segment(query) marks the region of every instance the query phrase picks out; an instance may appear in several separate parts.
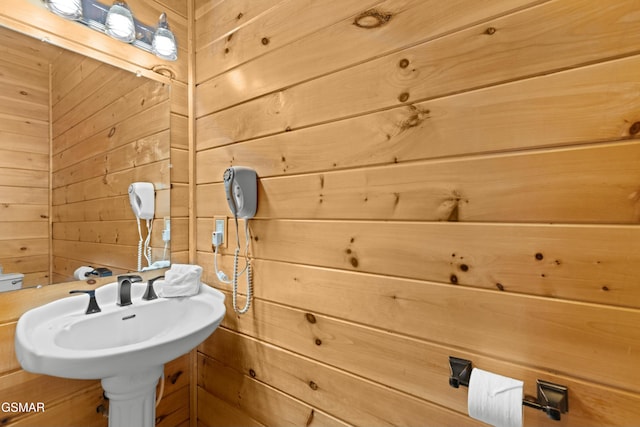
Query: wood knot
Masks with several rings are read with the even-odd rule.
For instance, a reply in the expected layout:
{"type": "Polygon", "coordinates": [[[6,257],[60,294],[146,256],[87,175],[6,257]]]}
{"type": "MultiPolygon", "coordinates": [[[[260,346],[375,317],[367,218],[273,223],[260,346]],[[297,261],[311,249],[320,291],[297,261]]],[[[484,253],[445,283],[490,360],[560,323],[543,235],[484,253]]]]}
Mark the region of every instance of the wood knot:
{"type": "Polygon", "coordinates": [[[497,29],[493,27],[489,27],[485,30],[485,34],[490,35],[492,35],[496,33],[497,29]]]}
{"type": "Polygon", "coordinates": [[[398,100],[401,102],[405,102],[409,99],[410,95],[408,92],[403,92],[398,96],[398,100]]]}
{"type": "Polygon", "coordinates": [[[314,409],[311,409],[311,411],[306,421],[305,426],[308,427],[310,426],[314,418],[314,413],[315,413],[314,409]]]}
{"type": "Polygon", "coordinates": [[[109,132],[108,135],[109,138],[113,137],[116,132],[116,127],[112,127],[109,132]]]}
{"type": "Polygon", "coordinates": [[[635,135],[640,132],[640,122],[634,122],[629,129],[630,136],[631,135],[635,135]]]}
{"type": "Polygon", "coordinates": [[[451,274],[453,275],[450,275],[450,281],[452,284],[456,284],[458,283],[458,279],[456,275],[455,274],[451,274]]]}
{"type": "Polygon", "coordinates": [[[267,46],[270,42],[269,38],[265,37],[264,36],[261,40],[261,43],[266,46],[266,44],[267,46]]]}
{"type": "Polygon", "coordinates": [[[309,386],[313,391],[314,389],[314,391],[318,389],[318,387],[316,383],[312,381],[309,382],[309,386]]]}
{"type": "Polygon", "coordinates": [[[543,259],[544,258],[543,254],[539,252],[535,254],[535,259],[539,261],[543,259]]]}
{"type": "Polygon", "coordinates": [[[399,65],[400,68],[404,68],[403,69],[408,67],[410,62],[409,61],[408,59],[404,58],[400,60],[398,65],[399,65]]]}
{"type": "Polygon", "coordinates": [[[244,16],[242,12],[241,12],[237,15],[236,19],[240,20],[243,16],[244,16]]]}
{"type": "MultiPolygon", "coordinates": [[[[398,124],[400,131],[405,131],[411,128],[417,127],[426,120],[429,116],[431,110],[421,108],[414,105],[409,105],[409,116],[398,124]]],[[[407,96],[408,99],[408,93],[407,96]]]]}
{"type": "Polygon", "coordinates": [[[319,346],[322,344],[322,341],[318,338],[315,339],[315,343],[318,347],[319,346]]]}
{"type": "Polygon", "coordinates": [[[22,90],[18,93],[20,93],[20,95],[27,96],[28,94],[26,91],[22,90]]]}
{"type": "Polygon", "coordinates": [[[354,25],[360,28],[368,29],[377,28],[382,26],[389,22],[392,17],[392,14],[379,11],[376,9],[371,9],[362,13],[355,18],[353,24],[354,25]]]}
{"type": "Polygon", "coordinates": [[[463,272],[467,272],[469,269],[468,265],[466,264],[462,264],[461,263],[460,268],[463,272]]]}
{"type": "Polygon", "coordinates": [[[306,313],[305,316],[306,319],[309,323],[314,324],[317,322],[317,321],[314,315],[310,313],[306,313]]]}
{"type": "Polygon", "coordinates": [[[350,260],[351,265],[355,268],[357,268],[359,264],[358,259],[354,257],[351,257],[350,260]]]}
{"type": "Polygon", "coordinates": [[[504,286],[500,283],[496,283],[496,287],[499,289],[497,290],[504,291],[504,286]]]}
{"type": "Polygon", "coordinates": [[[176,383],[179,378],[183,373],[181,370],[169,376],[168,378],[171,383],[172,384],[176,384],[176,383]]]}
{"type": "Polygon", "coordinates": [[[253,369],[249,369],[249,374],[252,378],[256,378],[256,373],[253,369]]]}

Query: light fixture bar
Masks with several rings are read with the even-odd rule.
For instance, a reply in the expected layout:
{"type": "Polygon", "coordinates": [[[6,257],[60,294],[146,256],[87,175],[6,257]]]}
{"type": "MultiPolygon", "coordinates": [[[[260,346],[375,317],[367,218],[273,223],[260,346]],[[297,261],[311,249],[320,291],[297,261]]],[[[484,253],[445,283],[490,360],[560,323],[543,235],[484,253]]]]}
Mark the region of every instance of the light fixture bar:
{"type": "MultiPolygon", "coordinates": [[[[105,24],[107,15],[111,6],[101,3],[96,0],[81,0],[83,12],[81,17],[75,20],[83,24],[88,27],[100,32],[106,34],[105,24]]],[[[133,19],[136,33],[134,41],[130,44],[144,51],[154,54],[152,45],[156,27],[152,26],[146,25],[137,20],[134,15],[133,19]]]]}

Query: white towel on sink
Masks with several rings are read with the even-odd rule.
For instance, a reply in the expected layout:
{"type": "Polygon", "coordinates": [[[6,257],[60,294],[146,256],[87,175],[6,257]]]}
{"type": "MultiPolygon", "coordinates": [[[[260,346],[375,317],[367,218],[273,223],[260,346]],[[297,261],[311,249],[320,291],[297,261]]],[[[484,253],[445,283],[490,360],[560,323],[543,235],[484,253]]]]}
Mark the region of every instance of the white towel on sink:
{"type": "Polygon", "coordinates": [[[201,266],[188,264],[173,264],[169,270],[165,272],[165,279],[156,282],[159,288],[158,293],[159,297],[179,297],[195,295],[199,293],[201,276],[203,270],[201,266]]]}

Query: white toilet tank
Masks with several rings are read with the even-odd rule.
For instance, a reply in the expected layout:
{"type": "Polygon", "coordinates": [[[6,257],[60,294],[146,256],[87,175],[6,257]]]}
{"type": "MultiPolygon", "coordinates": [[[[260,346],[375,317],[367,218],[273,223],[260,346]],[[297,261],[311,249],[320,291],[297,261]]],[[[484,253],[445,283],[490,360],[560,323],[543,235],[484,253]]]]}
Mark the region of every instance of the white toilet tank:
{"type": "Polygon", "coordinates": [[[7,273],[5,274],[0,274],[0,292],[3,292],[22,288],[24,274],[18,273],[7,273]]]}

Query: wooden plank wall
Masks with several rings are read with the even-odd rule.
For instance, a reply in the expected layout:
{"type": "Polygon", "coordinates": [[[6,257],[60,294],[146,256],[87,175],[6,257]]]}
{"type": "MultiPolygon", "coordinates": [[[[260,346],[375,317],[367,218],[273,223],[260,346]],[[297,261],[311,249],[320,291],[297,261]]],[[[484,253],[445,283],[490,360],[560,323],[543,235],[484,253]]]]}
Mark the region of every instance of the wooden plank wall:
{"type": "Polygon", "coordinates": [[[5,273],[21,273],[25,275],[23,282],[24,286],[49,283],[49,83],[48,50],[36,50],[26,47],[12,31],[0,27],[0,51],[3,57],[0,66],[0,263],[5,273]]]}
{"type": "MultiPolygon", "coordinates": [[[[40,1],[0,2],[0,24],[38,38],[45,38],[60,46],[170,85],[170,101],[171,179],[171,256],[173,262],[187,262],[189,247],[188,229],[189,207],[189,145],[191,139],[188,122],[188,41],[187,33],[189,10],[187,0],[128,0],[138,19],[152,24],[163,10],[167,12],[172,30],[176,33],[180,50],[179,60],[174,63],[159,60],[153,56],[56,16],[45,10],[40,1]],[[163,77],[154,70],[172,78],[163,77]]],[[[21,370],[15,358],[13,345],[15,324],[21,314],[31,308],[66,295],[71,288],[87,288],[87,283],[74,282],[38,289],[30,289],[0,295],[0,401],[45,401],[45,412],[33,414],[17,413],[2,413],[0,424],[14,426],[107,426],[107,420],[97,410],[104,403],[99,381],[77,381],[30,374],[21,370]]],[[[190,415],[192,358],[189,354],[165,366],[166,383],[164,397],[157,410],[156,425],[169,427],[189,425],[190,415]]],[[[5,54],[4,43],[0,49],[5,54]]]]}
{"type": "MultiPolygon", "coordinates": [[[[168,86],[163,83],[137,77],[132,73],[68,51],[54,62],[52,68],[52,195],[53,282],[73,280],[73,272],[82,265],[110,268],[116,274],[137,270],[138,225],[129,203],[128,188],[133,181],[150,181],[156,190],[156,205],[151,243],[153,249],[152,262],[164,258],[162,234],[165,219],[170,217],[169,195],[170,183],[170,103],[168,86]]],[[[142,221],[141,230],[145,238],[147,231],[146,221],[142,221]]],[[[146,266],[148,261],[142,256],[141,266],[146,266]]]]}
{"type": "MultiPolygon", "coordinates": [[[[639,229],[640,135],[640,55],[640,5],[637,1],[543,0],[470,1],[381,0],[337,2],[196,0],[196,191],[197,263],[205,267],[206,280],[229,293],[215,278],[210,240],[214,216],[228,214],[221,177],[228,165],[253,166],[259,175],[259,209],[251,226],[255,295],[250,313],[237,317],[229,305],[223,326],[198,349],[198,425],[481,425],[467,417],[466,390],[448,386],[448,355],[471,359],[478,368],[525,380],[525,394],[535,394],[536,378],[569,386],[570,410],[557,424],[531,408],[524,411],[526,425],[587,426],[640,424],[640,378],[633,368],[640,353],[639,229]]],[[[227,249],[221,263],[229,270],[232,252],[227,249]]]]}

